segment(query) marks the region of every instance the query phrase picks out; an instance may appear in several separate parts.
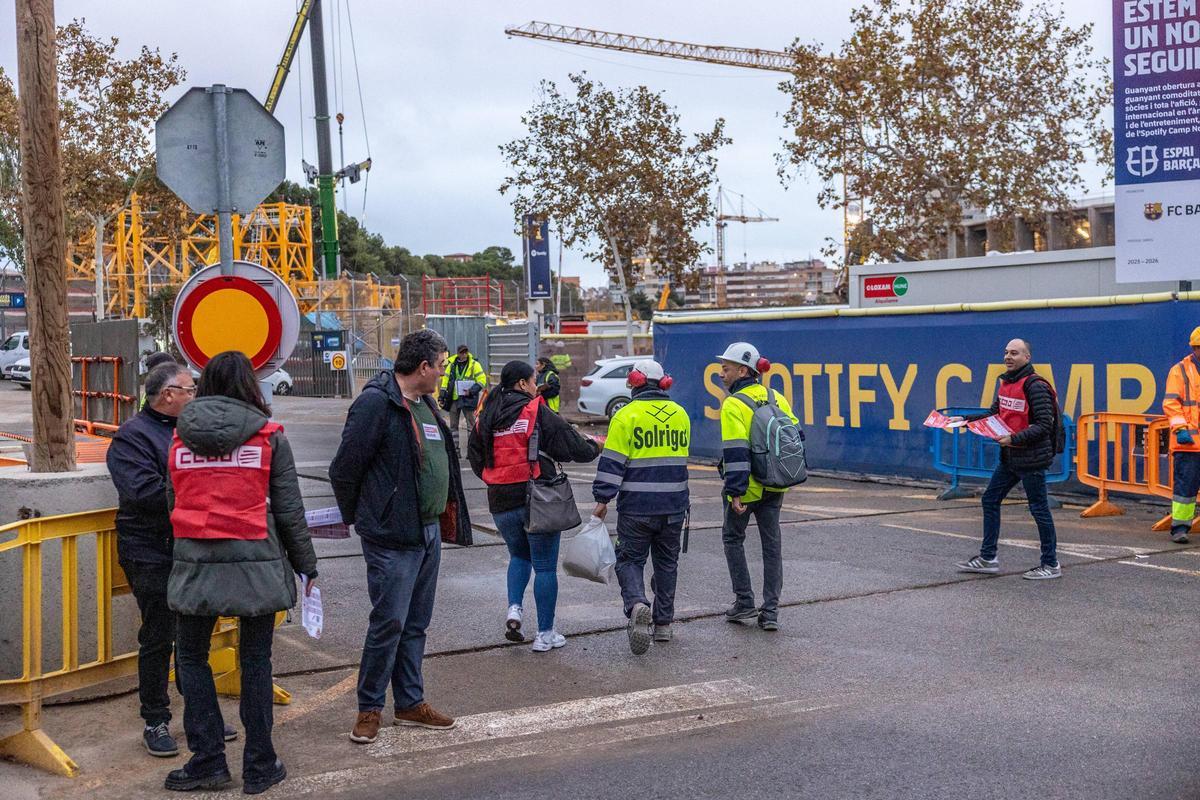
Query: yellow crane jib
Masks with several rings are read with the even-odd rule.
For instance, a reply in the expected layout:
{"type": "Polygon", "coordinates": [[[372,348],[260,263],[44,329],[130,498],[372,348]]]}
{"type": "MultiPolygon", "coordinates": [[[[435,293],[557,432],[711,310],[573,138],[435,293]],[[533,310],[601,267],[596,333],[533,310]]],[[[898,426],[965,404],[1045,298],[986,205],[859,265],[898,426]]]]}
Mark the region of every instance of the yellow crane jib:
{"type": "Polygon", "coordinates": [[[315,0],[304,0],[296,14],[296,19],[287,41],[274,75],[263,106],[273,114],[307,23],[315,0]]]}

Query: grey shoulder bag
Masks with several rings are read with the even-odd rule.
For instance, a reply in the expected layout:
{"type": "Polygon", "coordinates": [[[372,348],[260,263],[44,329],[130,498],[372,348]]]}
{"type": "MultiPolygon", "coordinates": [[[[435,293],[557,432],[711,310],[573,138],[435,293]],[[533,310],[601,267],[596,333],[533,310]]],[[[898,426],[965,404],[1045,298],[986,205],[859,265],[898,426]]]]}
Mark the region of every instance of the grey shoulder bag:
{"type": "Polygon", "coordinates": [[[539,455],[540,426],[536,424],[529,440],[528,458],[530,466],[530,477],[527,484],[526,518],[525,529],[528,534],[539,534],[558,533],[581,525],[582,521],[568,477],[560,468],[555,476],[549,478],[533,477],[533,470],[539,455]]]}

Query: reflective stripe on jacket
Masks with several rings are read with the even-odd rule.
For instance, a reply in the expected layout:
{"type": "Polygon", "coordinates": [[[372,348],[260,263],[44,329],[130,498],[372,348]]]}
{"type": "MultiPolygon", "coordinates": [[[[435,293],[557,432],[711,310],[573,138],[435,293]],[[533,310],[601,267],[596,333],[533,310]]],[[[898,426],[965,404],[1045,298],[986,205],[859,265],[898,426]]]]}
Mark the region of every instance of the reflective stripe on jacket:
{"type": "Polygon", "coordinates": [[[1163,403],[1163,412],[1169,419],[1172,434],[1170,442],[1170,452],[1200,452],[1200,369],[1200,364],[1194,355],[1189,355],[1173,366],[1168,374],[1163,403]],[[1173,434],[1182,429],[1186,429],[1193,435],[1193,444],[1179,444],[1173,434]]]}
{"type": "Polygon", "coordinates": [[[481,478],[487,485],[520,484],[529,481],[530,477],[539,477],[541,473],[540,463],[534,459],[530,459],[529,444],[537,420],[538,410],[542,402],[539,397],[529,401],[512,425],[503,430],[498,430],[493,433],[493,465],[483,467],[481,478]]]}
{"type": "MultiPolygon", "coordinates": [[[[724,494],[729,498],[740,498],[745,504],[761,500],[764,487],[751,475],[750,454],[750,430],[754,412],[751,408],[731,395],[723,401],[720,414],[721,432],[723,442],[722,461],[724,484],[724,494]]],[[[734,393],[743,395],[756,403],[763,402],[768,398],[767,389],[760,383],[754,383],[734,393]]],[[[786,398],[777,392],[775,396],[777,405],[795,422],[799,424],[786,398]]],[[[786,492],[786,489],[766,488],[771,492],[786,492]]]]}
{"type": "Polygon", "coordinates": [[[689,503],[687,463],[690,439],[690,420],[683,408],[661,390],[643,390],[614,415],[611,421],[593,485],[593,497],[597,502],[606,504],[616,497],[618,513],[644,516],[679,514],[687,510],[689,503]]]}
{"type": "Polygon", "coordinates": [[[449,389],[451,400],[457,400],[459,395],[457,386],[455,382],[460,380],[473,381],[482,388],[486,387],[487,378],[481,365],[472,355],[468,355],[468,359],[465,365],[460,365],[455,357],[451,359],[441,379],[441,390],[449,389]]]}
{"type": "Polygon", "coordinates": [[[168,456],[168,467],[175,494],[175,504],[170,516],[174,537],[178,539],[230,539],[255,540],[268,538],[267,517],[272,454],[270,435],[283,429],[278,423],[266,422],[259,431],[229,453],[218,456],[199,455],[186,446],[176,431],[168,456]]]}

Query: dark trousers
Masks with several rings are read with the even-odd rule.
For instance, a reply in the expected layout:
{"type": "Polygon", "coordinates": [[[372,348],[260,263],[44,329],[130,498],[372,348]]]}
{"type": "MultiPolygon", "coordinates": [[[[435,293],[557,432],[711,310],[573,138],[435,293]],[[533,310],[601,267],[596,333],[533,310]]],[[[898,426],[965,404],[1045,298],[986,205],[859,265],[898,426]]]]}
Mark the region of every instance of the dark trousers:
{"type": "Polygon", "coordinates": [[[673,620],[678,561],[685,514],[644,516],[620,513],[618,517],[615,570],[619,583],[626,617],[630,616],[635,603],[648,603],[644,585],[644,571],[648,556],[652,562],[651,592],[655,595],[652,608],[654,624],[669,625],[673,620]]]}
{"type": "MultiPolygon", "coordinates": [[[[217,617],[180,614],[178,618],[176,666],[179,683],[184,699],[184,727],[188,746],[193,754],[186,768],[193,775],[208,775],[227,769],[223,734],[224,724],[208,659],[212,631],[217,617]]],[[[245,730],[245,746],[243,758],[243,782],[265,780],[273,771],[276,758],[271,736],[273,724],[273,690],[271,656],[275,614],[239,618],[239,649],[241,676],[240,718],[245,730]]]]}
{"type": "Polygon", "coordinates": [[[139,609],[141,621],[138,633],[138,686],[141,716],[149,727],[169,722],[171,717],[168,689],[171,660],[175,638],[176,618],[167,601],[167,586],[171,565],[121,559],[120,564],[128,580],[139,609]]]}
{"type": "Polygon", "coordinates": [[[1190,527],[1195,517],[1197,491],[1200,491],[1200,452],[1178,451],[1172,455],[1173,465],[1172,527],[1190,527]]]}
{"type": "Polygon", "coordinates": [[[748,510],[740,515],[735,512],[726,497],[724,501],[724,514],[722,537],[736,605],[740,608],[755,608],[755,599],[744,549],[746,530],[751,516],[755,518],[761,542],[764,570],[763,579],[762,604],[759,609],[762,619],[777,620],[779,596],[782,588],[783,570],[779,521],[784,492],[765,492],[758,502],[746,504],[748,510]]]}
{"type": "Polygon", "coordinates": [[[1022,483],[1027,497],[1030,512],[1037,524],[1041,547],[1041,565],[1057,565],[1056,546],[1056,533],[1052,516],[1049,508],[1044,470],[1016,471],[1002,460],[993,473],[982,499],[984,534],[980,555],[984,559],[995,560],[1000,533],[1001,503],[1018,483],[1022,483]]]}
{"type": "Polygon", "coordinates": [[[387,687],[391,684],[396,710],[408,710],[424,701],[422,666],[426,637],[426,629],[432,618],[441,551],[439,524],[435,522],[424,526],[425,547],[421,549],[391,549],[379,546],[365,539],[361,541],[367,568],[368,593],[372,606],[368,630],[361,657],[357,692],[360,711],[380,710],[385,706],[387,687]]]}

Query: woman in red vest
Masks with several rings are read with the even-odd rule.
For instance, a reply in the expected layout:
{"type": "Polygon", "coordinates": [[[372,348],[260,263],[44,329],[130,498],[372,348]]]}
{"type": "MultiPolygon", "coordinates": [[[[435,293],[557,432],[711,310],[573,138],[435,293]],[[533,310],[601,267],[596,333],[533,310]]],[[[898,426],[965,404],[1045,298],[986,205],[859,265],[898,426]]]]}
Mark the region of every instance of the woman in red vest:
{"type": "Polygon", "coordinates": [[[241,684],[240,716],[247,735],[243,759],[243,791],[255,795],[282,781],[287,774],[272,745],[273,697],[271,650],[276,612],[293,607],[297,599],[296,575],[305,575],[309,589],[317,576],[317,562],[308,531],[292,453],[281,426],[272,422],[249,360],[242,353],[224,352],[210,360],[199,379],[196,397],[180,415],[168,457],[174,538],[173,564],[168,586],[168,603],[177,614],[176,669],[184,703],[184,726],[192,759],[166,777],[165,788],[180,791],[223,786],[231,780],[224,751],[223,722],[208,661],[211,632],[218,616],[239,616],[241,684]]]}
{"type": "Polygon", "coordinates": [[[539,629],[531,649],[542,653],[563,646],[567,640],[553,628],[557,595],[557,565],[560,534],[529,534],[525,532],[527,483],[531,477],[556,475],[555,461],[593,462],[601,449],[549,409],[538,395],[534,368],[524,361],[510,361],[502,368],[500,389],[489,398],[469,437],[468,458],[474,472],[487,484],[489,509],[511,555],[507,573],[508,605],[505,636],[511,641],[522,642],[523,599],[532,571],[539,629]],[[528,452],[530,437],[535,427],[539,428],[538,459],[531,462],[528,452]]]}

